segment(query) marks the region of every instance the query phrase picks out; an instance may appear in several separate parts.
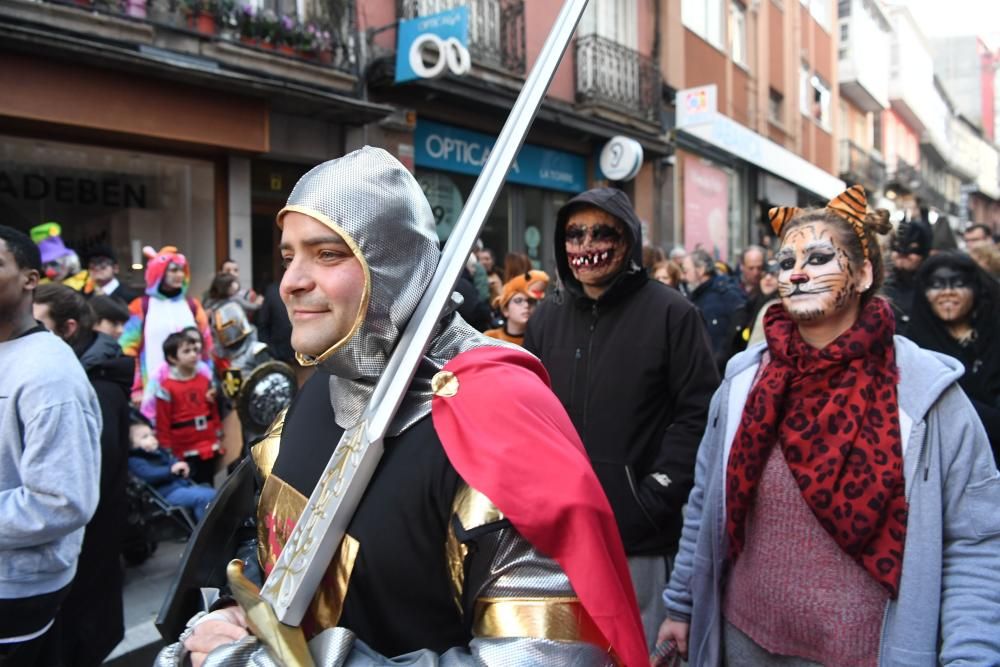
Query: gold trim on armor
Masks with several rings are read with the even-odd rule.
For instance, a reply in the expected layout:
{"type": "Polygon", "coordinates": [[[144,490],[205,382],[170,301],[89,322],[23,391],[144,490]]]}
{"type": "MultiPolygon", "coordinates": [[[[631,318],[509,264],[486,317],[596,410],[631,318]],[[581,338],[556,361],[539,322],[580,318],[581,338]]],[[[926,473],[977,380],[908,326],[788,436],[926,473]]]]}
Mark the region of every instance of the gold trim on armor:
{"type": "Polygon", "coordinates": [[[289,212],[297,212],[312,218],[327,226],[344,240],[363,268],[365,279],[364,291],[362,300],[352,328],[343,338],[317,357],[306,356],[296,351],[295,356],[298,362],[304,366],[312,366],[319,365],[347,343],[359,330],[366,314],[371,292],[371,278],[369,266],[358,245],[351,235],[332,219],[323,213],[312,208],[296,205],[287,205],[276,215],[276,223],[281,230],[283,215],[289,212]]]}
{"type": "Polygon", "coordinates": [[[260,565],[268,571],[272,568],[277,560],[274,547],[282,547],[289,536],[294,525],[305,509],[308,499],[296,489],[276,476],[270,474],[265,480],[258,503],[258,519],[257,523],[258,543],[258,556],[260,565]]]}
{"type": "Polygon", "coordinates": [[[449,520],[448,524],[446,546],[446,556],[449,574],[452,586],[453,599],[458,609],[460,616],[464,616],[464,610],[462,602],[464,587],[465,561],[468,555],[468,546],[457,539],[453,522],[449,520]]]}
{"type": "MultiPolygon", "coordinates": [[[[277,560],[277,553],[285,544],[291,533],[295,523],[305,509],[308,499],[293,487],[274,475],[269,475],[266,479],[259,499],[257,528],[258,536],[258,559],[265,571],[270,571],[277,560]]],[[[335,554],[309,607],[309,613],[320,630],[338,626],[351,577],[360,548],[360,542],[346,533],[335,554]]]]}
{"type": "Polygon", "coordinates": [[[451,371],[440,371],[433,376],[431,380],[431,388],[433,393],[437,396],[445,398],[453,397],[457,394],[459,387],[459,383],[457,377],[451,371]]]}
{"type": "Polygon", "coordinates": [[[467,484],[463,484],[457,492],[452,506],[453,514],[457,516],[463,528],[468,531],[503,519],[503,514],[492,502],[487,496],[467,484]]]}
{"type": "Polygon", "coordinates": [[[256,443],[251,449],[251,455],[262,479],[266,480],[270,475],[279,453],[281,435],[285,418],[288,408],[284,408],[279,413],[265,433],[261,440],[256,443]]]}
{"type": "Polygon", "coordinates": [[[559,598],[481,598],[476,600],[472,633],[476,638],[508,638],[517,637],[567,641],[584,641],[609,650],[609,645],[577,597],[559,598]]]}

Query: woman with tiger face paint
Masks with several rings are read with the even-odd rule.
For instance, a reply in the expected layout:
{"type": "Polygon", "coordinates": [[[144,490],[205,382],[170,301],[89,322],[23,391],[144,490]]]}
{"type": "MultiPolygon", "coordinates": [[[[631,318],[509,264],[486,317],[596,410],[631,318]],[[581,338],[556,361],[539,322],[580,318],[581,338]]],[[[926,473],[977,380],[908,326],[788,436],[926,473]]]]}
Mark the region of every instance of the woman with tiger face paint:
{"type": "Polygon", "coordinates": [[[956,360],[923,350],[896,335],[892,308],[876,294],[884,274],[876,233],[888,230],[886,211],[869,212],[863,189],[855,185],[819,210],[771,209],[771,221],[780,242],[778,288],[782,306],[769,309],[764,317],[766,341],[733,358],[713,403],[711,422],[699,449],[698,478],[689,499],[679,554],[664,597],[669,613],[657,639],[675,641],[693,665],[877,666],[1000,663],[1000,639],[991,626],[1000,607],[1000,541],[1000,481],[983,427],[957,382],[963,370],[956,360]]]}

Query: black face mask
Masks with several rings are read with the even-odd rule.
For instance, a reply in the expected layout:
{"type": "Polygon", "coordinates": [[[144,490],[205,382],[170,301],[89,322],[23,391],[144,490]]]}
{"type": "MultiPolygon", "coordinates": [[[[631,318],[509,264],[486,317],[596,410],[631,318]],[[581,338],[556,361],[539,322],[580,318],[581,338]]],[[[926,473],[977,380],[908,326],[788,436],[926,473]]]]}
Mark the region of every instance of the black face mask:
{"type": "Polygon", "coordinates": [[[949,267],[941,267],[934,270],[927,279],[926,287],[926,291],[937,290],[973,289],[974,285],[974,280],[972,275],[964,271],[956,270],[949,267]]]}

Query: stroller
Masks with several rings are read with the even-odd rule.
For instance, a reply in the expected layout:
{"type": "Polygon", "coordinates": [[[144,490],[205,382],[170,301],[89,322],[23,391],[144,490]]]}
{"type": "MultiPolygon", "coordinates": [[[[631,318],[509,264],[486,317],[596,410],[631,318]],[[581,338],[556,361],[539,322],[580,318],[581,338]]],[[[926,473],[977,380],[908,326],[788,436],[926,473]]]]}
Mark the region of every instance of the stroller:
{"type": "Polygon", "coordinates": [[[194,531],[196,524],[188,510],[182,507],[171,504],[149,484],[130,473],[126,486],[127,520],[122,550],[126,564],[130,566],[138,566],[150,558],[155,552],[159,542],[166,540],[186,540],[194,531]]]}

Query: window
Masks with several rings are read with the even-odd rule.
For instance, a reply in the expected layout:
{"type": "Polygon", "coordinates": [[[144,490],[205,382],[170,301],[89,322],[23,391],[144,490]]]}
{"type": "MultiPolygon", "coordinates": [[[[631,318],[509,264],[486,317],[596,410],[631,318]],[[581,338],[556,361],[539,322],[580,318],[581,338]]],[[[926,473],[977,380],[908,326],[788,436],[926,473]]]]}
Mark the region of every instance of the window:
{"type": "Polygon", "coordinates": [[[803,62],[800,67],[799,89],[800,105],[800,112],[805,115],[810,115],[810,94],[811,90],[810,81],[810,74],[808,66],[803,62]]]}
{"type": "Polygon", "coordinates": [[[813,75],[810,79],[811,90],[810,93],[810,110],[809,114],[826,130],[830,131],[831,115],[831,94],[829,86],[817,75],[813,75]]]}
{"type": "Polygon", "coordinates": [[[734,1],[731,5],[731,26],[730,45],[732,58],[734,62],[742,66],[746,67],[748,63],[747,48],[746,13],[745,9],[742,4],[734,1]]]}
{"type": "Polygon", "coordinates": [[[810,13],[820,26],[829,32],[831,27],[830,22],[830,4],[829,0],[809,0],[809,5],[810,13]]]}
{"type": "Polygon", "coordinates": [[[723,49],[723,0],[682,0],[682,23],[688,28],[717,48],[723,49]]]}
{"type": "Polygon", "coordinates": [[[783,95],[779,92],[772,88],[769,92],[768,117],[771,122],[778,125],[783,125],[783,95]]]}

